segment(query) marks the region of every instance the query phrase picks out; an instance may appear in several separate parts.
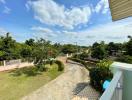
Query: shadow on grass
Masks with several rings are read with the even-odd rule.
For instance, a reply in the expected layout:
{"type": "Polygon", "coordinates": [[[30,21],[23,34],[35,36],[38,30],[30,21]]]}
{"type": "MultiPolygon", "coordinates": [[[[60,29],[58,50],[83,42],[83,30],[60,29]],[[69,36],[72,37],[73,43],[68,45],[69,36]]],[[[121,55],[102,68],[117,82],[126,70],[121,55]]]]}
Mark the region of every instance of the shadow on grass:
{"type": "Polygon", "coordinates": [[[17,76],[25,75],[28,76],[33,76],[40,75],[42,73],[39,71],[38,70],[36,67],[26,67],[24,68],[16,69],[12,71],[8,72],[10,73],[10,75],[18,77],[17,76]]]}
{"type": "Polygon", "coordinates": [[[88,84],[87,82],[82,82],[84,83],[78,83],[73,91],[74,95],[76,95],[84,89],[88,84]]]}

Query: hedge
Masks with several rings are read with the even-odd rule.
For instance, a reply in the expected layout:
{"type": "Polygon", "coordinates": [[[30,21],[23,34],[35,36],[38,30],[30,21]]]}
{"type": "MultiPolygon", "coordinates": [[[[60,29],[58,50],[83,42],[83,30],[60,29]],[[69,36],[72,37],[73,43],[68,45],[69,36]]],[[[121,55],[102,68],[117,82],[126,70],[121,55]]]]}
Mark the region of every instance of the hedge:
{"type": "Polygon", "coordinates": [[[88,61],[82,60],[75,58],[68,58],[68,59],[82,64],[82,66],[83,64],[85,68],[89,70],[90,69],[94,67],[95,67],[96,63],[95,63],[88,61]]]}
{"type": "Polygon", "coordinates": [[[80,63],[86,67],[87,67],[87,63],[83,60],[82,60],[75,58],[67,58],[70,60],[80,63]]]}
{"type": "Polygon", "coordinates": [[[55,62],[58,66],[58,71],[63,71],[64,69],[64,65],[61,61],[57,60],[55,62]]]}

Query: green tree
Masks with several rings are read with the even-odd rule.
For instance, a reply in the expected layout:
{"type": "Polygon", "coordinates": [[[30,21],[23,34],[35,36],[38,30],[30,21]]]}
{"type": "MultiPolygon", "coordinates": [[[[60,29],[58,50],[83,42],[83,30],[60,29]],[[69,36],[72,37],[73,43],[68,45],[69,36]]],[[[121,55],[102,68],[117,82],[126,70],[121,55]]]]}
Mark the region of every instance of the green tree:
{"type": "Polygon", "coordinates": [[[35,49],[33,51],[33,58],[36,60],[34,62],[40,71],[44,71],[45,69],[45,65],[47,61],[47,60],[49,57],[50,56],[49,51],[51,50],[51,46],[50,41],[47,41],[41,38],[41,39],[36,42],[35,45],[35,49]]]}
{"type": "Polygon", "coordinates": [[[63,45],[62,50],[63,53],[65,54],[69,53],[73,53],[77,52],[76,47],[76,46],[69,44],[65,45],[63,45]]]}
{"type": "Polygon", "coordinates": [[[130,39],[126,44],[126,54],[132,56],[132,38],[130,38],[130,39]]]}
{"type": "Polygon", "coordinates": [[[108,54],[111,55],[112,55],[113,52],[117,53],[118,52],[122,50],[122,44],[118,43],[110,42],[107,46],[108,54]]]}
{"type": "Polygon", "coordinates": [[[92,56],[94,58],[101,59],[101,60],[105,58],[107,55],[106,47],[104,43],[104,42],[99,43],[101,44],[97,43],[94,43],[92,47],[91,57],[92,56]]]}
{"type": "Polygon", "coordinates": [[[20,53],[23,58],[30,58],[32,55],[32,50],[30,46],[23,44],[21,50],[21,52],[20,53]]]}
{"type": "Polygon", "coordinates": [[[16,41],[12,39],[12,36],[11,38],[10,33],[7,33],[5,37],[2,37],[1,35],[0,40],[0,49],[1,53],[0,60],[5,60],[16,59],[17,58],[16,55],[16,51],[15,53],[16,47],[16,41]]]}
{"type": "Polygon", "coordinates": [[[25,41],[25,45],[26,44],[30,46],[34,46],[35,42],[35,40],[31,38],[31,39],[25,41]]]}

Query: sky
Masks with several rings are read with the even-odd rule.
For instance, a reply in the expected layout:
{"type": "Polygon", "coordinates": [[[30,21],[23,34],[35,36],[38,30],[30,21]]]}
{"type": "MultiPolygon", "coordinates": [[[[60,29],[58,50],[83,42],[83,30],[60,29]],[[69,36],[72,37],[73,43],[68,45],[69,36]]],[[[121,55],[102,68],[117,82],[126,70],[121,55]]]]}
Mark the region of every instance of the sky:
{"type": "Polygon", "coordinates": [[[27,39],[32,38],[36,39],[43,38],[52,41],[53,43],[57,42],[62,44],[69,43],[75,44],[76,41],[79,45],[90,45],[94,43],[95,42],[105,41],[106,43],[111,42],[123,42],[128,40],[127,37],[128,35],[132,35],[132,18],[130,17],[119,21],[113,22],[112,21],[111,15],[109,7],[108,0],[0,0],[0,35],[5,35],[6,32],[10,32],[14,39],[15,39],[19,42],[23,42],[27,39]]]}

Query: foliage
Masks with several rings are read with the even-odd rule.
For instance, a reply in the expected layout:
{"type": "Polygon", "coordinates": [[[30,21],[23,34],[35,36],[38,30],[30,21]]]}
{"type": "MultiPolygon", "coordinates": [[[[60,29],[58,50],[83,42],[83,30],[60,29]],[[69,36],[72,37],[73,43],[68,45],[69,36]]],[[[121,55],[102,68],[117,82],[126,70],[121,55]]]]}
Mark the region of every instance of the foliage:
{"type": "Polygon", "coordinates": [[[132,64],[132,56],[127,55],[123,55],[119,57],[115,60],[118,61],[128,63],[132,64]]]}
{"type": "Polygon", "coordinates": [[[32,51],[31,47],[27,45],[23,45],[20,53],[23,58],[31,57],[32,53],[32,51]]]}
{"type": "Polygon", "coordinates": [[[77,51],[77,49],[75,45],[67,44],[68,45],[63,45],[62,50],[63,53],[65,54],[69,53],[67,54],[72,53],[78,52],[77,51]]]}
{"type": "Polygon", "coordinates": [[[100,61],[98,64],[97,62],[97,67],[95,67],[91,69],[90,70],[90,82],[93,87],[101,92],[103,91],[103,90],[102,86],[105,80],[111,80],[113,76],[109,68],[111,63],[113,63],[111,61],[104,60],[100,61]]]}
{"type": "Polygon", "coordinates": [[[85,53],[80,54],[79,58],[80,56],[80,59],[84,60],[84,58],[88,58],[88,54],[84,52],[85,53]]]}
{"type": "Polygon", "coordinates": [[[83,60],[86,58],[88,58],[89,54],[85,52],[78,54],[74,54],[73,57],[76,58],[83,60]]]}
{"type": "Polygon", "coordinates": [[[132,38],[130,38],[130,39],[126,44],[126,54],[132,56],[132,38]]]}
{"type": "Polygon", "coordinates": [[[16,48],[16,41],[12,39],[12,36],[11,38],[10,33],[7,33],[5,37],[2,37],[1,35],[0,40],[0,50],[1,52],[0,56],[0,60],[6,60],[15,59],[16,57],[16,53],[14,52],[16,48]]]}
{"type": "Polygon", "coordinates": [[[25,44],[30,46],[34,46],[35,44],[35,40],[31,38],[31,39],[25,41],[25,44]]]}
{"type": "Polygon", "coordinates": [[[10,33],[7,33],[6,36],[1,36],[0,39],[0,59],[1,61],[4,60],[21,59],[19,58],[23,59],[30,60],[28,59],[36,60],[40,58],[44,60],[45,59],[51,58],[55,58],[55,57],[60,54],[59,53],[61,50],[61,45],[59,44],[52,45],[50,42],[51,41],[47,41],[43,39],[42,38],[36,41],[33,39],[26,40],[25,43],[19,43],[14,40],[10,35],[10,33]]]}
{"type": "Polygon", "coordinates": [[[113,52],[117,52],[121,50],[122,49],[122,45],[119,43],[110,42],[107,46],[108,54],[111,55],[112,55],[113,52]]]}
{"type": "Polygon", "coordinates": [[[97,43],[94,43],[92,47],[91,57],[92,56],[94,58],[101,59],[101,60],[107,57],[107,53],[105,44],[104,43],[104,42],[99,43],[101,44],[97,43]]]}
{"type": "Polygon", "coordinates": [[[64,69],[64,65],[61,61],[57,60],[55,62],[58,66],[58,71],[63,71],[64,69]]]}
{"type": "Polygon", "coordinates": [[[45,69],[46,60],[48,59],[49,55],[49,53],[48,53],[50,50],[50,41],[47,41],[43,39],[41,39],[37,41],[35,45],[35,47],[33,51],[33,59],[35,59],[34,64],[35,62],[35,65],[40,69],[38,70],[44,71],[45,69]]]}
{"type": "MultiPolygon", "coordinates": [[[[122,43],[118,43],[110,42],[109,44],[105,44],[104,42],[99,43],[95,42],[91,47],[83,46],[79,46],[71,44],[66,44],[62,45],[58,43],[53,44],[49,41],[45,40],[46,39],[41,38],[37,40],[32,39],[32,38],[27,40],[23,43],[19,43],[14,40],[10,35],[10,33],[8,33],[4,36],[0,36],[0,61],[7,60],[18,59],[22,59],[30,61],[34,61],[35,65],[38,65],[39,67],[45,65],[45,61],[51,58],[55,58],[59,55],[62,54],[72,53],[78,58],[82,60],[84,60],[84,58],[92,57],[93,58],[101,60],[116,55],[111,55],[114,53],[117,54],[122,57],[118,60],[125,62],[130,62],[131,64],[131,57],[127,57],[130,56],[132,56],[132,39],[129,35],[129,41],[121,44],[122,43]],[[126,59],[123,60],[123,57],[126,57],[126,59]],[[127,56],[124,55],[129,55],[127,56]]],[[[116,58],[118,56],[114,57],[116,58]]]]}

